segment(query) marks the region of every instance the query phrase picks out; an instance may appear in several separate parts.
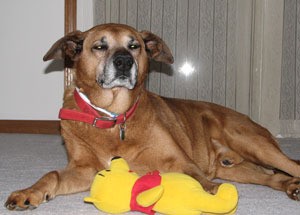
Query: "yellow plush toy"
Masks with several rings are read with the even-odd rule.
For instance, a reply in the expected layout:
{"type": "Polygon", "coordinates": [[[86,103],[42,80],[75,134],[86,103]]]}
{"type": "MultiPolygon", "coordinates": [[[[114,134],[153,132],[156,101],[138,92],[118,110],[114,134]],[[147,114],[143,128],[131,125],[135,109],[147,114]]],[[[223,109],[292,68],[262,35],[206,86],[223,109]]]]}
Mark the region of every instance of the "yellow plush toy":
{"type": "Polygon", "coordinates": [[[199,182],[187,175],[178,173],[168,173],[160,174],[157,170],[144,176],[140,177],[135,173],[130,170],[126,161],[120,157],[112,158],[110,169],[101,171],[97,174],[91,187],[90,196],[84,199],[86,202],[93,203],[96,207],[104,212],[116,214],[117,213],[124,213],[130,211],[138,211],[149,214],[153,214],[157,212],[164,214],[177,215],[193,215],[205,213],[214,214],[233,214],[236,210],[238,199],[238,193],[235,186],[227,183],[221,184],[216,195],[205,192],[199,182]]]}

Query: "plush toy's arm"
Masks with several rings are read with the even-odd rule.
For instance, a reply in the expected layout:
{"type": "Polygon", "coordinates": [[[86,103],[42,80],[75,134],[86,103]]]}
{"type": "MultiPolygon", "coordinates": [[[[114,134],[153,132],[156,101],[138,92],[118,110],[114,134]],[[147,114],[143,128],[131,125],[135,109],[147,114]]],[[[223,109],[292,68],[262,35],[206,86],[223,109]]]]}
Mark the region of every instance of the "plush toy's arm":
{"type": "Polygon", "coordinates": [[[147,207],[152,205],[158,201],[161,197],[163,193],[164,190],[162,185],[160,185],[145,191],[139,194],[136,199],[138,204],[144,207],[147,207]]]}

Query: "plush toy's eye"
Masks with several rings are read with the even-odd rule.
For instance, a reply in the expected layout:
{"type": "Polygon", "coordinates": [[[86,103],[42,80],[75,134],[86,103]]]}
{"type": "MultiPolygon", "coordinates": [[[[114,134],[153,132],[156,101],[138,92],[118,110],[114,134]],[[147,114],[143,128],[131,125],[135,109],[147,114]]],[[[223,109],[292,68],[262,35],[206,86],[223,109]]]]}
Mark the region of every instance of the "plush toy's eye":
{"type": "Polygon", "coordinates": [[[110,172],[112,170],[105,170],[106,172],[110,172]]]}
{"type": "Polygon", "coordinates": [[[116,160],[122,158],[120,156],[116,156],[112,158],[111,161],[116,160]]]}
{"type": "Polygon", "coordinates": [[[103,174],[99,173],[97,174],[100,176],[105,177],[103,174]]]}

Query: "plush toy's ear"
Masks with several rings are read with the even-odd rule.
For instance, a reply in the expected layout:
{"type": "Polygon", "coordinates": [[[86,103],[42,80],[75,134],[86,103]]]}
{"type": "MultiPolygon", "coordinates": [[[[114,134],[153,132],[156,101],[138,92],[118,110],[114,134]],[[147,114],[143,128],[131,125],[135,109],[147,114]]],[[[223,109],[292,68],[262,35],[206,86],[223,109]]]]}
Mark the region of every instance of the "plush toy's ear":
{"type": "Polygon", "coordinates": [[[68,34],[62,38],[55,42],[43,58],[44,61],[46,61],[54,59],[62,59],[67,58],[68,60],[75,61],[77,60],[82,50],[83,43],[84,39],[85,36],[83,32],[79,31],[75,31],[68,34]]]}
{"type": "Polygon", "coordinates": [[[96,198],[89,197],[85,197],[84,200],[84,202],[90,203],[94,203],[99,202],[96,198]]]}
{"type": "Polygon", "coordinates": [[[148,207],[154,204],[160,199],[162,195],[164,190],[162,185],[160,185],[145,191],[139,194],[136,199],[138,204],[144,207],[148,207]]]}
{"type": "Polygon", "coordinates": [[[123,158],[119,157],[115,157],[111,160],[110,169],[110,170],[114,171],[116,170],[120,170],[128,172],[130,170],[129,166],[125,160],[123,158]]]}
{"type": "Polygon", "coordinates": [[[174,61],[173,55],[168,47],[162,39],[156,35],[148,31],[141,31],[140,34],[144,41],[147,53],[150,58],[155,60],[156,61],[172,64],[174,61]]]}

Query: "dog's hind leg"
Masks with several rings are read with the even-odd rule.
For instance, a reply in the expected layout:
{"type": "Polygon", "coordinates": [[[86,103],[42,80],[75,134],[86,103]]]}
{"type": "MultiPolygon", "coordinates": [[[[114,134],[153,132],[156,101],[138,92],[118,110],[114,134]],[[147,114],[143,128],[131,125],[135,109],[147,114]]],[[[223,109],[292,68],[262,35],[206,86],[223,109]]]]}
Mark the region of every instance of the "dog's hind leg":
{"type": "Polygon", "coordinates": [[[258,184],[268,186],[274,189],[284,191],[291,199],[300,200],[300,179],[299,175],[300,171],[300,166],[281,152],[276,142],[263,142],[267,140],[263,137],[257,135],[252,138],[248,137],[246,143],[245,138],[235,139],[235,141],[240,141],[234,143],[229,141],[227,142],[212,139],[212,143],[216,154],[216,177],[219,178],[244,183],[258,184]],[[275,169],[278,169],[284,173],[276,173],[275,169]],[[233,152],[231,147],[235,147],[233,152]]]}
{"type": "Polygon", "coordinates": [[[189,175],[198,181],[203,187],[206,191],[212,194],[216,194],[219,186],[221,184],[212,181],[208,179],[204,173],[192,162],[186,164],[184,169],[183,172],[184,173],[189,175]]]}
{"type": "Polygon", "coordinates": [[[291,159],[282,152],[274,138],[268,132],[268,135],[251,135],[251,133],[248,135],[240,136],[230,141],[227,141],[228,146],[246,160],[250,161],[259,165],[269,167],[280,170],[292,176],[296,177],[300,177],[300,166],[298,163],[291,159]]]}
{"type": "Polygon", "coordinates": [[[273,173],[273,171],[268,170],[260,166],[247,161],[243,161],[236,165],[232,165],[229,167],[219,164],[217,168],[216,177],[217,178],[243,183],[256,184],[268,186],[274,189],[286,192],[286,193],[291,199],[299,201],[300,199],[300,178],[294,177],[279,173],[273,173]]]}
{"type": "Polygon", "coordinates": [[[227,113],[228,115],[223,116],[206,112],[202,117],[202,122],[206,129],[206,133],[209,134],[212,144],[219,146],[219,151],[223,151],[222,147],[230,149],[245,160],[264,166],[278,169],[294,177],[300,177],[300,165],[286,156],[284,155],[272,134],[265,128],[254,122],[247,116],[235,112],[227,113]],[[215,141],[218,144],[214,144],[215,141]]]}

